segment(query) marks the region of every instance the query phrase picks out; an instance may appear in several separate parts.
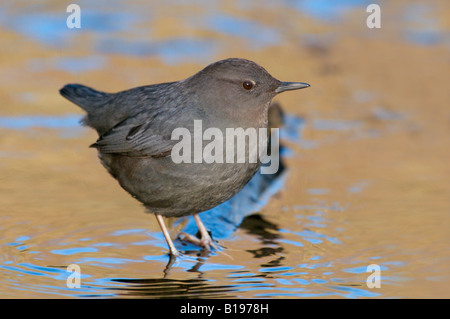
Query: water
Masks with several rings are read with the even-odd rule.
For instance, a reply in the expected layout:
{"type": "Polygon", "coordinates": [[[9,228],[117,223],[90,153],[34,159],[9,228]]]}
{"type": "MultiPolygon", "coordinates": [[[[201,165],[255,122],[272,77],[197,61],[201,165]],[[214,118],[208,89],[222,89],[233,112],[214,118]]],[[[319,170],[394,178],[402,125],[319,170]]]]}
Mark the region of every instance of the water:
{"type": "MultiPolygon", "coordinates": [[[[0,5],[0,85],[0,287],[0,298],[396,298],[449,297],[449,230],[450,195],[448,83],[448,20],[450,9],[445,0],[411,5],[406,1],[382,2],[383,28],[374,31],[364,27],[366,1],[304,1],[262,1],[190,3],[171,1],[164,4],[81,1],[83,27],[77,31],[65,28],[65,6],[48,1],[32,5],[20,1],[0,5]],[[235,198],[201,215],[203,220],[222,248],[209,254],[176,238],[175,243],[185,256],[171,260],[165,241],[153,216],[144,213],[143,207],[124,192],[99,164],[95,150],[87,148],[96,138],[95,133],[79,124],[82,112],[59,96],[58,89],[67,83],[84,83],[106,91],[117,91],[134,86],[186,78],[211,61],[233,56],[255,59],[277,78],[289,81],[303,81],[312,84],[310,89],[277,97],[283,111],[282,144],[282,167],[276,175],[257,175],[235,198]],[[81,267],[81,287],[69,288],[69,264],[81,267]],[[381,273],[381,288],[369,288],[370,265],[377,265],[381,273]]],[[[181,232],[197,233],[192,217],[168,221],[173,239],[181,232]]]]}

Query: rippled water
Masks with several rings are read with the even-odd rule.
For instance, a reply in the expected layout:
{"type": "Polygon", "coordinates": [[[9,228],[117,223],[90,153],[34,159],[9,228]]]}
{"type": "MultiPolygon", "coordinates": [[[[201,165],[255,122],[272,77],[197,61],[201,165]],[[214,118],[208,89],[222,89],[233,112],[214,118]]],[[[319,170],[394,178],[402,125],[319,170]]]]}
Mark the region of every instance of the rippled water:
{"type": "MultiPolygon", "coordinates": [[[[176,244],[186,255],[175,260],[168,256],[164,237],[158,229],[151,230],[145,225],[123,225],[119,221],[106,219],[84,220],[65,210],[56,215],[37,216],[36,220],[14,220],[16,216],[3,216],[3,231],[1,264],[4,296],[41,296],[46,293],[53,296],[104,297],[136,297],[237,298],[241,296],[249,296],[259,298],[282,297],[343,297],[352,298],[381,296],[379,292],[368,290],[365,281],[367,274],[367,262],[378,263],[384,272],[403,266],[401,261],[380,261],[381,257],[374,255],[365,260],[331,260],[323,253],[329,249],[342,249],[346,226],[344,222],[339,222],[339,215],[346,211],[346,206],[338,203],[326,203],[285,205],[281,202],[274,208],[280,217],[266,217],[264,213],[259,213],[284,186],[284,181],[288,172],[284,169],[276,176],[259,174],[234,198],[210,211],[202,213],[202,219],[212,234],[223,246],[223,250],[204,255],[197,246],[177,240],[176,244]],[[76,289],[66,287],[70,273],[67,269],[68,264],[78,264],[81,268],[81,287],[76,289]]],[[[62,136],[78,127],[78,117],[70,115],[61,117],[5,117],[0,120],[1,125],[8,128],[23,130],[45,126],[62,136]]],[[[303,122],[300,118],[285,116],[286,125],[282,130],[283,140],[295,144],[301,141],[300,134],[303,122]]],[[[320,130],[336,130],[353,129],[353,123],[318,121],[313,126],[320,130]]],[[[197,232],[195,224],[190,217],[175,222],[174,228],[193,234],[197,232]]],[[[348,187],[348,193],[359,193],[368,185],[368,181],[362,181],[348,187]]],[[[331,190],[324,188],[311,188],[306,191],[313,196],[326,194],[331,190]]],[[[403,280],[395,277],[383,278],[384,284],[403,280]]],[[[297,155],[286,148],[282,153],[289,158],[297,155]]],[[[122,213],[118,212],[111,212],[116,219],[122,213]]],[[[87,217],[88,211],[80,215],[87,217]]]]}
{"type": "MultiPolygon", "coordinates": [[[[186,5],[177,0],[161,4],[111,1],[98,3],[79,1],[82,11],[82,29],[67,30],[65,6],[49,0],[36,4],[20,1],[0,5],[0,35],[4,40],[0,50],[0,265],[0,298],[132,298],[302,298],[306,297],[367,298],[450,297],[449,215],[450,211],[449,165],[448,56],[450,8],[445,1],[419,4],[379,2],[383,9],[383,28],[377,31],[364,28],[368,1],[303,1],[211,1],[186,5]],[[58,96],[58,89],[68,82],[81,82],[107,91],[184,78],[208,63],[229,56],[240,56],[258,61],[279,79],[312,83],[307,91],[278,98],[283,111],[282,144],[282,169],[275,175],[257,175],[235,198],[201,215],[206,225],[222,248],[207,255],[194,245],[175,240],[184,257],[174,260],[169,257],[166,243],[153,216],[125,193],[100,165],[90,145],[96,138],[93,132],[79,125],[81,111],[58,96]],[[367,282],[372,264],[379,267],[381,288],[371,288],[367,282]],[[70,265],[78,265],[81,271],[80,288],[70,288],[70,265]]],[[[181,232],[197,233],[192,217],[168,221],[173,239],[181,232]]]]}

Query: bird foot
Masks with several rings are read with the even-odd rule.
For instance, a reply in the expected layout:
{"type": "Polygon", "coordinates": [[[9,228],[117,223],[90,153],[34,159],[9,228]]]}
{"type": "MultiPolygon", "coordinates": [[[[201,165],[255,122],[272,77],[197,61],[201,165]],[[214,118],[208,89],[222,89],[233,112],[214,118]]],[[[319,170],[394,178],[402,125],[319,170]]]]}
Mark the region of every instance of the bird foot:
{"type": "Polygon", "coordinates": [[[184,232],[179,235],[179,239],[185,241],[190,242],[196,245],[200,246],[209,251],[211,251],[211,247],[215,250],[219,250],[220,248],[215,242],[209,235],[202,238],[199,238],[193,235],[184,232]]]}

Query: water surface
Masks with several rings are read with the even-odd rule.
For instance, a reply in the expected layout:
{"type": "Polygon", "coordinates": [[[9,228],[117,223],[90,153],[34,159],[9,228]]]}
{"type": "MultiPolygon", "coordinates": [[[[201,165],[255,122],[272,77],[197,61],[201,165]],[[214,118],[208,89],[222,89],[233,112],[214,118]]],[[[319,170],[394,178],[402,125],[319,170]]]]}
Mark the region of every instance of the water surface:
{"type": "MultiPolygon", "coordinates": [[[[446,0],[411,4],[407,1],[378,1],[382,8],[382,29],[370,30],[365,27],[367,1],[303,1],[210,1],[206,4],[173,1],[157,4],[135,1],[79,2],[82,9],[82,28],[74,31],[65,27],[66,8],[57,2],[43,1],[39,4],[17,1],[0,5],[0,88],[0,298],[402,298],[450,297],[449,215],[450,211],[449,118],[448,24],[450,9],[446,0]],[[309,82],[312,88],[276,97],[284,112],[284,125],[281,131],[283,167],[275,176],[257,175],[238,196],[201,216],[223,249],[208,254],[178,238],[175,242],[185,257],[171,261],[164,238],[153,216],[120,188],[99,163],[95,150],[87,148],[97,138],[94,132],[78,124],[83,112],[57,94],[65,83],[82,83],[110,92],[140,85],[184,79],[209,63],[225,57],[242,57],[257,61],[280,80],[309,82]],[[368,266],[375,264],[381,271],[381,289],[367,286],[368,266]],[[81,268],[81,287],[69,288],[67,266],[74,264],[81,268]]],[[[173,239],[182,231],[197,233],[192,218],[168,220],[173,239]]]]}

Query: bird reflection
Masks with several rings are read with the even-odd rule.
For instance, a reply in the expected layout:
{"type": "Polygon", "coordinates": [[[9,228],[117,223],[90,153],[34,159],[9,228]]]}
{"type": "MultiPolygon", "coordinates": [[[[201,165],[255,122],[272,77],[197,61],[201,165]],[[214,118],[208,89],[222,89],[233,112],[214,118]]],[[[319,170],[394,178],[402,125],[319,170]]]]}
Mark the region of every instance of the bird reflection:
{"type": "Polygon", "coordinates": [[[128,296],[144,298],[219,298],[231,298],[234,290],[233,286],[223,285],[211,285],[208,280],[200,278],[180,280],[165,278],[161,278],[157,279],[112,279],[113,282],[117,283],[126,284],[126,286],[122,288],[114,288],[118,297],[124,297],[128,296]]]}
{"type": "MultiPolygon", "coordinates": [[[[246,217],[239,228],[246,229],[248,233],[256,236],[261,242],[262,247],[258,249],[254,250],[246,250],[253,255],[254,258],[260,258],[272,256],[280,256],[284,249],[279,245],[277,241],[280,237],[278,230],[279,229],[277,225],[265,219],[261,214],[256,214],[246,217]]],[[[284,258],[282,256],[278,258],[267,263],[260,265],[263,267],[268,267],[279,266],[284,258]]]]}

